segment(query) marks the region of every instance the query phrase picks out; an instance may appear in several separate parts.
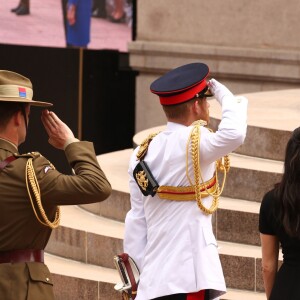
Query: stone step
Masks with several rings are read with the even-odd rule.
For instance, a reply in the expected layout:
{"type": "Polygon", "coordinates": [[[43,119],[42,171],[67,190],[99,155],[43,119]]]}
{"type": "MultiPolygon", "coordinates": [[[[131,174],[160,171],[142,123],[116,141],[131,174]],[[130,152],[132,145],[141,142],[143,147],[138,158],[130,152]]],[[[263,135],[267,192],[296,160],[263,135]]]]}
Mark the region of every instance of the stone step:
{"type": "Polygon", "coordinates": [[[120,294],[113,289],[115,283],[120,281],[119,276],[116,270],[79,262],[72,260],[63,258],[46,253],[45,258],[45,262],[53,276],[55,300],[82,300],[86,299],[91,300],[113,300],[120,299],[120,294]]]}
{"type": "MultiPolygon", "coordinates": [[[[248,124],[247,135],[244,144],[234,152],[249,156],[284,161],[285,148],[292,131],[299,126],[299,104],[297,100],[300,94],[300,89],[284,90],[284,104],[282,101],[282,95],[276,91],[270,91],[247,94],[242,95],[248,98],[249,102],[248,109],[248,124]]],[[[221,108],[218,102],[213,98],[209,100],[210,106],[210,120],[209,127],[215,131],[220,123],[221,113],[221,108]]],[[[133,140],[134,146],[139,145],[141,140],[150,133],[162,130],[165,126],[158,126],[137,133],[133,140]]]]}
{"type": "Polygon", "coordinates": [[[105,282],[109,283],[114,284],[120,280],[117,270],[80,262],[60,257],[46,252],[45,255],[45,261],[50,270],[51,273],[55,274],[59,274],[63,276],[74,276],[83,279],[105,282]]]}
{"type": "MultiPolygon", "coordinates": [[[[61,227],[53,231],[49,242],[47,246],[47,251],[53,254],[83,262],[102,266],[112,268],[114,267],[112,258],[115,254],[123,252],[124,223],[116,221],[92,214],[76,206],[63,206],[62,211],[61,227]],[[101,249],[101,251],[95,251],[95,249],[101,249]]],[[[214,221],[216,236],[225,241],[243,240],[243,231],[247,233],[249,243],[253,240],[252,244],[258,244],[257,232],[253,231],[251,236],[247,227],[239,226],[242,232],[240,233],[235,225],[235,219],[231,222],[230,214],[225,215],[227,206],[232,206],[233,200],[226,199],[226,203],[221,199],[220,209],[217,216],[214,221]]],[[[249,216],[244,212],[248,209],[244,204],[239,207],[243,212],[243,223],[251,223],[252,211],[248,212],[249,216]]],[[[250,206],[258,205],[252,202],[250,206]]]]}
{"type": "MultiPolygon", "coordinates": [[[[62,210],[61,227],[53,231],[47,250],[51,253],[84,262],[94,263],[102,266],[113,267],[112,256],[123,251],[122,241],[124,234],[124,223],[99,216],[93,214],[76,206],[65,206],[61,208],[62,210]],[[101,255],[93,250],[94,247],[101,247],[101,245],[105,245],[101,255]]],[[[260,245],[258,229],[258,219],[259,203],[242,200],[221,197],[219,208],[213,218],[213,224],[216,237],[218,240],[223,241],[255,245],[260,245]]]]}
{"type": "MultiPolygon", "coordinates": [[[[231,154],[231,168],[223,194],[220,200],[220,209],[217,211],[214,225],[217,237],[221,240],[258,245],[260,244],[258,232],[258,214],[261,200],[265,192],[272,187],[274,183],[280,179],[283,163],[278,161],[256,158],[251,159],[249,157],[237,154],[231,154]],[[257,200],[257,202],[253,201],[242,200],[239,196],[257,200]],[[238,175],[241,171],[244,175],[238,175]],[[225,197],[227,194],[231,198],[225,197]],[[272,185],[268,181],[272,181],[272,185]]],[[[102,216],[124,222],[125,217],[127,212],[130,208],[130,200],[128,182],[127,168],[129,157],[132,153],[132,149],[128,149],[98,156],[99,162],[112,184],[113,192],[109,199],[101,203],[82,205],[81,207],[97,215],[102,216]]]]}
{"type": "Polygon", "coordinates": [[[216,237],[218,240],[254,245],[260,245],[260,241],[258,229],[260,203],[256,202],[230,198],[224,197],[220,197],[219,208],[216,212],[213,218],[213,223],[216,237]]]}
{"type": "Polygon", "coordinates": [[[228,289],[226,294],[221,297],[220,300],[265,300],[266,298],[265,294],[261,292],[253,292],[242,290],[240,290],[228,289]]]}
{"type": "MultiPolygon", "coordinates": [[[[255,201],[261,201],[262,198],[265,192],[269,190],[280,180],[283,170],[283,162],[275,159],[262,158],[253,151],[252,156],[243,155],[236,152],[231,154],[230,153],[231,165],[231,170],[228,176],[227,183],[224,190],[224,196],[255,201]]],[[[163,130],[166,126],[160,126],[142,131],[136,134],[133,139],[134,145],[138,145],[151,133],[163,130]]],[[[279,153],[273,146],[272,151],[279,153]]],[[[259,146],[256,145],[256,150],[259,151],[259,146]]],[[[249,148],[248,144],[243,146],[249,148]]],[[[254,141],[253,137],[250,141],[254,141]]],[[[280,141],[280,143],[284,143],[284,141],[280,141]]],[[[274,134],[276,137],[277,131],[274,134]]]]}
{"type": "MultiPolygon", "coordinates": [[[[76,206],[69,206],[67,207],[62,207],[62,226],[52,232],[51,238],[46,250],[49,253],[62,257],[84,263],[114,269],[113,256],[124,251],[122,245],[124,233],[124,224],[120,222],[99,217],[87,212],[76,206]]],[[[261,262],[261,251],[259,246],[241,244],[223,241],[219,240],[218,243],[220,256],[227,284],[231,288],[242,289],[254,291],[259,290],[263,290],[260,268],[261,262]]]]}
{"type": "MultiPolygon", "coordinates": [[[[121,282],[119,276],[116,270],[83,263],[63,258],[46,253],[45,256],[45,261],[53,276],[54,290],[56,300],[74,300],[72,299],[82,300],[86,299],[93,300],[113,300],[120,299],[120,294],[114,290],[114,286],[117,282],[121,282]]],[[[221,300],[256,300],[265,299],[263,293],[244,290],[228,289],[227,293],[221,297],[221,300]]]]}
{"type": "Polygon", "coordinates": [[[274,184],[280,181],[283,170],[283,162],[272,160],[246,156],[233,153],[230,156],[231,164],[231,168],[227,178],[226,184],[222,195],[228,197],[260,202],[267,191],[273,188],[274,184]]]}
{"type": "Polygon", "coordinates": [[[98,161],[102,169],[105,173],[111,184],[113,190],[111,196],[106,200],[100,203],[91,204],[85,205],[80,205],[85,209],[95,214],[119,221],[124,222],[126,214],[130,208],[129,183],[128,169],[129,159],[134,149],[124,149],[126,150],[117,151],[97,156],[98,161]]]}
{"type": "MultiPolygon", "coordinates": [[[[224,190],[222,195],[226,197],[260,202],[264,194],[273,187],[275,183],[279,182],[281,178],[283,170],[283,162],[246,156],[234,153],[230,155],[231,167],[224,190]]],[[[90,205],[84,205],[83,207],[93,213],[123,222],[126,214],[130,208],[128,179],[129,179],[127,171],[130,156],[133,150],[131,149],[122,150],[97,156],[100,165],[106,174],[112,185],[113,193],[107,201],[90,205]]]]}
{"type": "MultiPolygon", "coordinates": [[[[253,153],[252,155],[248,155],[241,152],[243,151],[234,151],[234,153],[240,154],[241,158],[242,157],[248,158],[248,160],[255,160],[255,162],[257,158],[257,164],[260,165],[262,164],[264,170],[273,170],[267,165],[271,162],[277,166],[275,171],[282,171],[281,165],[282,167],[283,163],[283,159],[281,160],[269,158],[266,158],[258,156],[253,153]],[[267,162],[265,165],[263,162],[265,159],[267,162]]],[[[163,124],[163,126],[159,126],[144,130],[134,135],[133,140],[133,146],[134,148],[141,144],[145,138],[147,138],[150,134],[162,131],[166,128],[163,124]]],[[[248,167],[247,160],[245,158],[245,162],[243,162],[243,165],[247,165],[248,167]]],[[[277,151],[273,147],[272,151],[277,151]]],[[[276,130],[275,134],[279,134],[276,130]]],[[[239,147],[245,147],[243,146],[245,145],[241,146],[239,147]]]]}
{"type": "MultiPolygon", "coordinates": [[[[216,236],[220,240],[244,243],[247,244],[260,245],[258,229],[258,215],[260,206],[259,202],[250,201],[225,197],[220,197],[219,208],[213,218],[213,224],[216,236]]],[[[127,211],[130,209],[130,203],[129,194],[113,191],[113,192],[109,199],[102,203],[84,205],[80,205],[80,207],[89,212],[105,218],[116,219],[121,222],[124,222],[127,211]],[[117,206],[120,210],[115,210],[117,206]]]]}
{"type": "MultiPolygon", "coordinates": [[[[237,152],[245,155],[277,160],[284,160],[285,148],[292,131],[299,126],[299,103],[300,89],[290,89],[280,93],[277,91],[270,91],[245,94],[243,96],[247,97],[249,101],[248,108],[248,122],[247,136],[243,145],[237,149],[237,152]],[[284,93],[284,101],[282,101],[282,96],[284,93]]],[[[220,120],[221,114],[221,107],[214,98],[210,103],[210,108],[211,122],[210,127],[215,130],[220,120]]]]}
{"type": "MultiPolygon", "coordinates": [[[[289,90],[284,90],[284,101],[282,101],[283,92],[274,91],[270,91],[246,94],[242,95],[248,98],[249,102],[248,107],[248,124],[247,135],[244,144],[238,148],[235,152],[245,155],[283,161],[285,153],[285,148],[292,131],[299,126],[299,106],[298,99],[300,95],[300,89],[291,89],[289,90]]],[[[209,126],[215,131],[220,122],[221,114],[221,108],[218,102],[213,98],[209,100],[210,106],[210,114],[211,118],[209,126]]],[[[134,146],[139,145],[142,139],[150,133],[162,130],[165,126],[157,126],[137,133],[133,139],[134,146]]]]}
{"type": "Polygon", "coordinates": [[[66,258],[86,263],[110,268],[114,268],[113,260],[113,256],[123,252],[124,223],[97,216],[84,210],[77,206],[64,206],[60,208],[62,212],[61,225],[58,229],[53,230],[48,244],[46,248],[47,252],[66,258]]]}
{"type": "MultiPolygon", "coordinates": [[[[242,290],[257,291],[261,292],[264,290],[261,269],[261,248],[257,246],[234,243],[218,241],[219,248],[219,252],[222,265],[227,287],[242,290]]],[[[282,254],[280,253],[279,257],[279,261],[282,262],[282,254]]]]}

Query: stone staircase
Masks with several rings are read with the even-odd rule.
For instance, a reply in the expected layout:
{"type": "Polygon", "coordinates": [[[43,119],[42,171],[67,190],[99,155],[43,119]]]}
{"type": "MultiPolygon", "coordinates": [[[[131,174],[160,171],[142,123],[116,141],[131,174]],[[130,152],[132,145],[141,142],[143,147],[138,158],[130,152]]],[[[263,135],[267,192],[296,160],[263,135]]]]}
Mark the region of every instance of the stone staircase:
{"type": "MultiPolygon", "coordinates": [[[[227,300],[256,300],[265,299],[261,270],[261,253],[258,229],[258,217],[260,202],[265,192],[271,188],[280,179],[283,168],[284,149],[290,133],[298,124],[300,105],[294,100],[300,97],[300,90],[290,90],[286,91],[266,92],[246,95],[249,100],[249,107],[248,132],[244,145],[231,155],[231,168],[223,194],[220,200],[220,206],[213,218],[213,224],[219,247],[219,251],[228,289],[227,293],[220,299],[227,300]]],[[[46,262],[53,274],[55,292],[57,300],[114,300],[121,299],[120,294],[114,291],[113,285],[120,280],[113,264],[113,255],[123,252],[122,247],[125,216],[130,207],[127,168],[132,149],[127,149],[98,156],[99,163],[107,175],[113,187],[113,192],[109,199],[101,203],[78,206],[70,206],[62,207],[62,217],[61,226],[53,232],[47,248],[46,262]]],[[[215,128],[219,122],[220,109],[216,101],[212,99],[210,108],[212,118],[210,127],[215,128]]],[[[149,133],[161,130],[164,127],[155,127],[136,134],[133,140],[134,145],[139,144],[149,133]]]]}

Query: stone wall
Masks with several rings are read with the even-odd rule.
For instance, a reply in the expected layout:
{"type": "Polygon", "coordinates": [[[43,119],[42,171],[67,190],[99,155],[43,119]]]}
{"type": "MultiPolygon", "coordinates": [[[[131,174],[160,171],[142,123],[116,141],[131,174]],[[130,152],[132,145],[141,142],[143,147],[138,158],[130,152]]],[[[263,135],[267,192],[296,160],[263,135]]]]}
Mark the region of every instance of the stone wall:
{"type": "Polygon", "coordinates": [[[137,39],[129,44],[130,60],[131,67],[139,72],[136,84],[136,131],[163,124],[166,122],[157,97],[149,92],[149,84],[163,73],[177,66],[191,62],[200,61],[207,63],[210,68],[210,75],[225,84],[235,93],[246,93],[250,92],[296,88],[300,87],[300,23],[298,19],[300,12],[300,2],[296,0],[290,0],[288,4],[282,0],[262,0],[258,1],[234,0],[219,0],[211,1],[189,0],[155,0],[137,2],[137,39]]]}

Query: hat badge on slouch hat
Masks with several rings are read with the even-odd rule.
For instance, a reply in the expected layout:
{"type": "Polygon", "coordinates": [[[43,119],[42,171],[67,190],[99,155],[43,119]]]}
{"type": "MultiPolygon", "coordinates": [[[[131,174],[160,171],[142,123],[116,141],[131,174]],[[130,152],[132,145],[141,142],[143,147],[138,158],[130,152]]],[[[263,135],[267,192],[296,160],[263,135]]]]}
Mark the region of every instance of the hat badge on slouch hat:
{"type": "Polygon", "coordinates": [[[172,70],[168,72],[153,82],[150,87],[151,92],[159,96],[161,105],[174,105],[182,103],[190,100],[196,97],[204,98],[213,96],[208,87],[206,79],[209,73],[209,69],[207,65],[203,63],[191,63],[179,67],[172,70]]]}
{"type": "Polygon", "coordinates": [[[51,103],[45,102],[32,100],[33,96],[33,92],[32,85],[31,81],[27,78],[17,73],[10,71],[4,70],[0,70],[0,102],[10,102],[27,103],[33,106],[47,107],[54,105],[51,103]]]}

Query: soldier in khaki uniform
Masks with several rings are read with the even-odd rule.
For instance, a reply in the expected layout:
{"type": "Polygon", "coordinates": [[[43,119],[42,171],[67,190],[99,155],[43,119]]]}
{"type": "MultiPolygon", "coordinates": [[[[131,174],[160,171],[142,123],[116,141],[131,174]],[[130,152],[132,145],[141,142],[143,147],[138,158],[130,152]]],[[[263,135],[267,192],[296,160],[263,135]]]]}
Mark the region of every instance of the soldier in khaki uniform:
{"type": "Polygon", "coordinates": [[[80,141],[75,138],[69,127],[58,118],[55,113],[46,110],[42,111],[42,121],[49,137],[49,143],[56,148],[64,150],[68,161],[75,172],[75,176],[62,175],[47,159],[37,152],[30,153],[23,155],[18,153],[18,147],[26,138],[30,110],[31,106],[51,106],[51,103],[36,101],[32,100],[32,85],[29,79],[13,72],[0,70],[0,299],[11,300],[49,300],[54,299],[51,276],[47,267],[44,263],[43,250],[46,246],[52,230],[59,225],[60,212],[59,205],[64,205],[99,202],[107,198],[111,192],[111,186],[98,164],[92,143],[80,141]]]}

